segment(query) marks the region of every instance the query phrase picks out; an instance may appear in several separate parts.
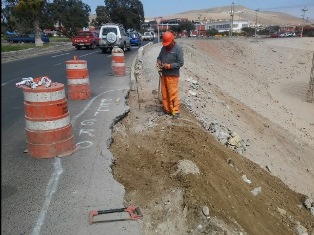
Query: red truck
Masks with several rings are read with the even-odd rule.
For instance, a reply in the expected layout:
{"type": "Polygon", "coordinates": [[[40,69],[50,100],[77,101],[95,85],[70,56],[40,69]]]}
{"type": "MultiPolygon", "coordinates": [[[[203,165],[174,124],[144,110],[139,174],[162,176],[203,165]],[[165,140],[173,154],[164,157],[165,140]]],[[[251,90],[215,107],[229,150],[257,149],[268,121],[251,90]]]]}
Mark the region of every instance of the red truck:
{"type": "Polygon", "coordinates": [[[97,32],[93,31],[80,31],[77,36],[73,37],[72,40],[72,45],[76,47],[77,50],[79,50],[83,47],[87,48],[88,49],[94,49],[99,46],[99,42],[100,40],[99,35],[97,32]]]}

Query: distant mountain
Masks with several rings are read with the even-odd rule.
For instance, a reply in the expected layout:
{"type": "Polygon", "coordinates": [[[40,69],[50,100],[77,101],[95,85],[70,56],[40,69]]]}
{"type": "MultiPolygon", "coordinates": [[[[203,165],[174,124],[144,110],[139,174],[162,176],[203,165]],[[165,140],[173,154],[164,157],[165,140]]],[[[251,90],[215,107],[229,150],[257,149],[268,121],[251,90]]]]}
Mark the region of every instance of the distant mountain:
{"type": "MultiPolygon", "coordinates": [[[[291,15],[286,13],[269,11],[255,11],[240,5],[234,5],[234,15],[233,19],[235,23],[238,20],[244,19],[249,21],[249,24],[255,24],[257,16],[257,23],[264,25],[278,25],[282,26],[287,25],[301,25],[304,21],[302,19],[291,15]]],[[[175,14],[166,16],[163,16],[163,19],[186,18],[196,21],[202,20],[203,22],[208,21],[226,20],[230,20],[230,6],[222,6],[224,7],[208,8],[210,9],[193,10],[175,14]]],[[[308,24],[313,24],[314,20],[310,18],[308,24]]],[[[149,18],[149,17],[145,20],[154,20],[154,18],[149,18]]]]}

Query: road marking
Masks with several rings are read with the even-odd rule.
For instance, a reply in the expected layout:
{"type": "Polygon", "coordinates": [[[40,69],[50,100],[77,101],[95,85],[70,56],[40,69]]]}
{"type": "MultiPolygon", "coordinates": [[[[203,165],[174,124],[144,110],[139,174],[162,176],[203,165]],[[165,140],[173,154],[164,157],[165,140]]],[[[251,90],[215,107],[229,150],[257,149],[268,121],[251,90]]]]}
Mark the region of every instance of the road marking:
{"type": "Polygon", "coordinates": [[[60,177],[63,172],[63,170],[60,158],[55,158],[54,167],[54,171],[47,186],[45,193],[46,198],[44,204],[42,208],[39,216],[37,220],[36,225],[33,230],[32,235],[39,235],[43,224],[52,199],[52,197],[56,191],[58,186],[60,177]]]}
{"type": "Polygon", "coordinates": [[[13,79],[7,82],[1,83],[1,86],[4,86],[9,84],[15,81],[21,80],[21,78],[15,78],[17,79],[13,79]]]}
{"type": "Polygon", "coordinates": [[[64,54],[60,54],[52,56],[50,57],[54,58],[66,55],[71,54],[69,53],[62,53],[64,54]]]}
{"type": "MultiPolygon", "coordinates": [[[[47,186],[45,194],[46,198],[43,206],[39,215],[37,219],[36,225],[33,230],[32,235],[40,235],[41,228],[43,224],[46,217],[47,212],[53,196],[57,190],[57,189],[59,182],[60,176],[63,172],[62,164],[60,158],[55,158],[54,167],[54,171],[51,177],[47,186]]],[[[73,117],[71,122],[73,127],[75,123],[75,122],[79,117],[85,113],[85,112],[93,102],[96,99],[102,95],[106,93],[113,92],[119,90],[124,90],[124,88],[121,89],[111,90],[101,93],[93,98],[85,107],[79,114],[73,117]]],[[[87,148],[91,146],[93,142],[89,141],[85,141],[78,143],[81,144],[80,148],[87,148]],[[87,145],[83,146],[82,145],[83,143],[87,145]]]]}
{"type": "Polygon", "coordinates": [[[85,55],[80,55],[80,57],[84,57],[89,55],[99,53],[97,52],[90,52],[92,53],[83,54],[85,55]]]}

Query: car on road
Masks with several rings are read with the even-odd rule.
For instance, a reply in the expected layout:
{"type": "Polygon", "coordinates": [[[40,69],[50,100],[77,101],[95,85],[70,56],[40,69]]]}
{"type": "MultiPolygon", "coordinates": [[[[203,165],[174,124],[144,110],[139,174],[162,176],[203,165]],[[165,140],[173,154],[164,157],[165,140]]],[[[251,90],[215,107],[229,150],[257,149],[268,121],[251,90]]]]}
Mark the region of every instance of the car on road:
{"type": "Polygon", "coordinates": [[[98,33],[94,31],[80,31],[76,36],[71,39],[73,47],[74,45],[76,49],[79,50],[83,47],[84,47],[87,49],[94,49],[99,46],[99,41],[100,41],[98,33]]]}
{"type": "Polygon", "coordinates": [[[104,54],[105,52],[111,51],[114,46],[118,46],[120,48],[124,51],[129,50],[130,52],[131,48],[131,45],[130,38],[127,34],[122,24],[107,24],[102,26],[101,26],[99,35],[100,41],[100,48],[104,54]]]}
{"type": "MultiPolygon", "coordinates": [[[[7,34],[6,40],[7,42],[18,43],[35,43],[35,34],[33,33],[23,34],[19,34],[13,33],[15,34],[7,34]]],[[[48,36],[43,32],[40,32],[40,37],[43,42],[46,43],[50,42],[50,40],[48,36]]]]}
{"type": "Polygon", "coordinates": [[[131,45],[137,45],[137,46],[141,45],[142,40],[140,35],[138,34],[140,33],[135,32],[132,32],[128,33],[128,34],[130,38],[130,41],[131,45]]]}
{"type": "Polygon", "coordinates": [[[142,36],[142,40],[145,41],[153,41],[154,37],[151,32],[144,32],[142,36]]]}

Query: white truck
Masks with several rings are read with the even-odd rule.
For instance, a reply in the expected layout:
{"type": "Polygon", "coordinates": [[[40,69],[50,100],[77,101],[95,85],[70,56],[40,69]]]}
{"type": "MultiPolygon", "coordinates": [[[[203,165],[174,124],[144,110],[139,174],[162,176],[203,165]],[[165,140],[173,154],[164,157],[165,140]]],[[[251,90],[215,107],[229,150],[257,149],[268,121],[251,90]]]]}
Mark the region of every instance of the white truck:
{"type": "Polygon", "coordinates": [[[145,41],[152,41],[154,38],[153,34],[150,32],[144,32],[142,35],[142,40],[145,41]]]}

